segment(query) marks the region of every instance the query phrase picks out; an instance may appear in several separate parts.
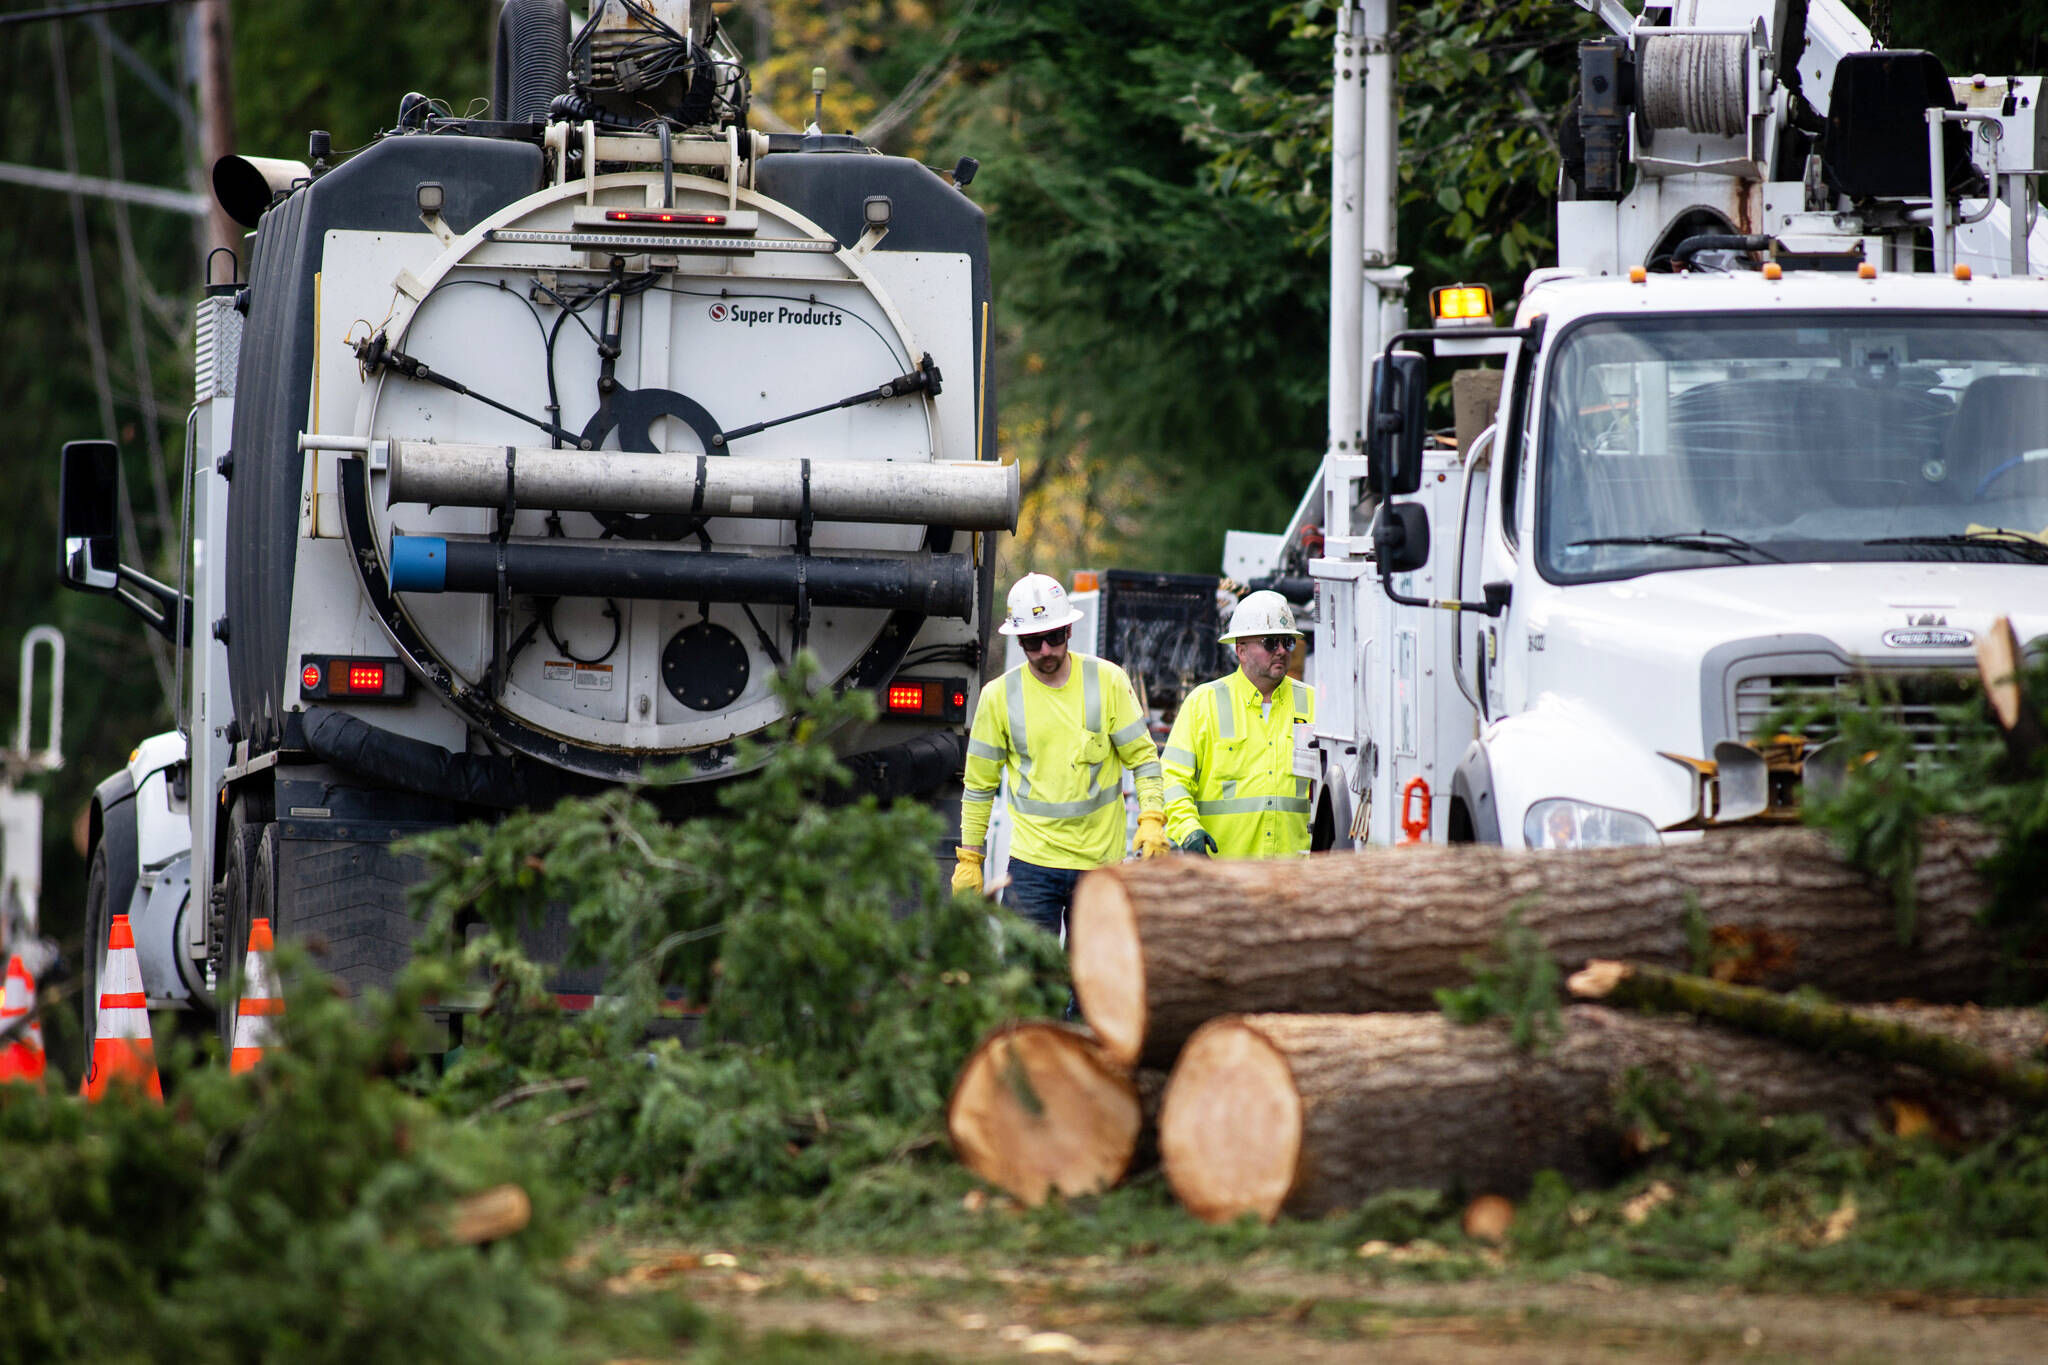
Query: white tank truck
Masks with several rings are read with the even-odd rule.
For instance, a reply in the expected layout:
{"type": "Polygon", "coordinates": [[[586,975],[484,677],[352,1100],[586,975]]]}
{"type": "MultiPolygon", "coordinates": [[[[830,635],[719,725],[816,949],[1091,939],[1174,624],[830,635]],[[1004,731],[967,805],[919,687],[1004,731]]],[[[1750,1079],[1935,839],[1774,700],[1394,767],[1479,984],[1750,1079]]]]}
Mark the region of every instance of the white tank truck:
{"type": "Polygon", "coordinates": [[[1422,838],[1544,848],[1655,844],[1733,822],[1794,819],[1801,781],[1841,771],[1836,752],[1756,743],[1760,723],[1779,706],[1888,680],[1909,727],[1933,744],[1937,703],[1959,694],[1980,631],[2003,613],[2025,641],[2048,629],[2048,235],[2036,194],[2048,147],[2039,76],[1951,77],[1931,53],[1875,50],[1869,31],[1835,0],[1657,0],[1633,15],[1615,0],[1578,0],[1611,30],[1579,45],[1581,96],[1567,114],[1557,211],[1558,265],[1531,273],[1506,328],[1476,291],[1442,291],[1432,328],[1403,331],[1405,271],[1393,264],[1390,6],[1383,0],[1338,11],[1330,447],[1280,546],[1322,538],[1321,554],[1270,568],[1313,581],[1321,820],[1341,844],[1390,844],[1410,825],[1422,838]],[[1464,451],[1424,432],[1432,357],[1496,359],[1499,389],[1464,451]]]}
{"type": "Polygon", "coordinates": [[[251,232],[247,283],[209,286],[197,310],[196,400],[188,425],[182,582],[164,585],[114,559],[120,456],[109,442],[72,442],[62,454],[62,576],[69,587],[118,594],[181,647],[176,730],[150,738],[94,796],[87,933],[103,945],[111,911],[130,913],[152,1007],[231,1013],[223,996],[256,915],[325,945],[325,966],[355,985],[387,981],[409,953],[408,863],[389,849],[402,836],[643,777],[669,777],[654,797],[676,815],[711,808],[710,791],[742,771],[739,745],[783,717],[771,680],[802,649],[819,659],[823,685],[874,691],[879,719],[833,739],[864,791],[956,808],[963,747],[989,641],[990,536],[1014,527],[1019,485],[996,457],[988,364],[990,284],[984,214],[964,194],[973,161],[943,174],[832,132],[764,133],[748,127],[748,76],[703,0],[601,0],[574,34],[562,0],[511,0],[498,29],[494,121],[452,117],[421,95],[404,99],[395,129],[336,165],[316,132],[307,164],[230,157],[215,169],[216,194],[251,232]]]}

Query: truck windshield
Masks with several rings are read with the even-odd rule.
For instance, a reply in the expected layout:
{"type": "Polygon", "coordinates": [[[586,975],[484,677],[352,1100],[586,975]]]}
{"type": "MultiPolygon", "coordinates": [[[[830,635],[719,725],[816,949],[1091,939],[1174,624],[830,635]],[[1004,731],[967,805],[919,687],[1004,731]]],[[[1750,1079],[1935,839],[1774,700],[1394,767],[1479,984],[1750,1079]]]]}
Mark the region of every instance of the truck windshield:
{"type": "Polygon", "coordinates": [[[1546,388],[1540,455],[1539,566],[1553,583],[1589,582],[1670,570],[1751,563],[1924,559],[2043,563],[2048,546],[2005,532],[2048,533],[2048,320],[1989,315],[1960,322],[1953,316],[1874,313],[1827,325],[1780,315],[1604,320],[1580,325],[1560,340],[1546,388]]]}

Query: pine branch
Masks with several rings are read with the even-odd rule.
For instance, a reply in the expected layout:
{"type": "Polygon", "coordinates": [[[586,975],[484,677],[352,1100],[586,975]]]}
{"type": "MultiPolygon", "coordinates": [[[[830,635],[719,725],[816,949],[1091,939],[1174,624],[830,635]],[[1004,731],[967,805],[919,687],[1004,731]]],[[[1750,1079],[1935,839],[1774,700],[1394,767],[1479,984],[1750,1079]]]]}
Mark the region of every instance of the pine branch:
{"type": "Polygon", "coordinates": [[[2031,1105],[2048,1107],[2048,1067],[2026,1062],[2008,1062],[1974,1043],[1911,1024],[1830,1003],[1807,1000],[1646,965],[1595,959],[1566,981],[1575,998],[1688,1014],[1822,1052],[1846,1051],[1878,1061],[1913,1065],[1941,1077],[1967,1082],[2031,1105]]]}

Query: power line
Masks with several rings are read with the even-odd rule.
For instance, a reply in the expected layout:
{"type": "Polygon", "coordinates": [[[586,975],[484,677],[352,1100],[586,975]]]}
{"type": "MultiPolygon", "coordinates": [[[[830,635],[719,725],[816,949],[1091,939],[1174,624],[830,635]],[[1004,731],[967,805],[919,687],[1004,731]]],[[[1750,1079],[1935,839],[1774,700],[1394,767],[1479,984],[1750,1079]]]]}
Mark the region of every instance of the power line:
{"type": "Polygon", "coordinates": [[[11,163],[0,163],[0,181],[73,194],[116,200],[203,218],[211,211],[212,200],[206,195],[164,187],[141,184],[11,163]]]}

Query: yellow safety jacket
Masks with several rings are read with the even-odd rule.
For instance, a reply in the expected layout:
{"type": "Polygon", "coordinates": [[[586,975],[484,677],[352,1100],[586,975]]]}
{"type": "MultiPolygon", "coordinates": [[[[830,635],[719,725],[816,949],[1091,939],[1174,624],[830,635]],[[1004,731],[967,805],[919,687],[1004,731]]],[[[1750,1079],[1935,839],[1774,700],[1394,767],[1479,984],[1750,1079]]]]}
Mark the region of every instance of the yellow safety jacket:
{"type": "Polygon", "coordinates": [[[1182,704],[1163,752],[1168,835],[1177,843],[1200,827],[1218,843],[1216,857],[1281,857],[1309,852],[1312,782],[1293,771],[1298,728],[1314,720],[1314,689],[1296,679],[1284,679],[1274,690],[1268,712],[1256,687],[1239,671],[1196,688],[1182,704]]]}
{"type": "Polygon", "coordinates": [[[1121,859],[1126,849],[1126,822],[1120,787],[1123,770],[1131,769],[1141,810],[1161,810],[1161,766],[1128,675],[1112,662],[1074,652],[1067,681],[1059,688],[1048,687],[1024,664],[981,691],[971,729],[965,768],[961,844],[973,847],[982,845],[996,792],[1007,774],[1011,857],[1044,867],[1086,871],[1121,859]]]}

